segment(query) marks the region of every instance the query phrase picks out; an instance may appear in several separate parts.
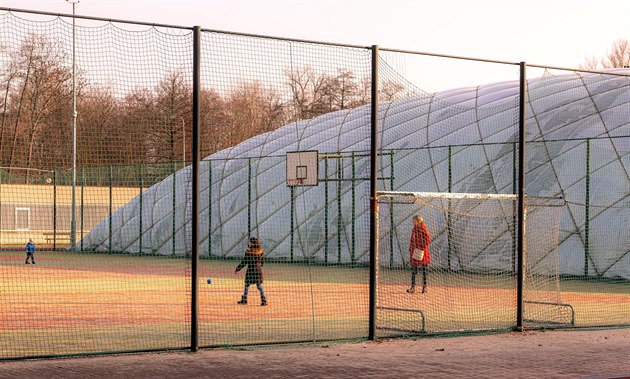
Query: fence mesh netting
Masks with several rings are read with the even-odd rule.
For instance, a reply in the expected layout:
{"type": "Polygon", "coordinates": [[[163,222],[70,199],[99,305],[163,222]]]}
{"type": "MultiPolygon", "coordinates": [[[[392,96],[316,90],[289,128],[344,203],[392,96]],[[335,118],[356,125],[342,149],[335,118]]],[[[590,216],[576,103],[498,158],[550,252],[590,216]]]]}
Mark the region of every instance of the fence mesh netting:
{"type": "MultiPolygon", "coordinates": [[[[513,196],[518,185],[518,71],[511,66],[507,82],[428,93],[412,82],[406,70],[426,67],[413,61],[418,55],[382,51],[378,59],[378,189],[384,191],[510,195],[508,200],[487,200],[479,206],[425,198],[394,205],[383,201],[380,211],[380,282],[370,283],[370,178],[372,49],[200,30],[199,146],[200,150],[198,312],[193,316],[192,182],[194,29],[77,18],[19,12],[0,11],[0,342],[0,359],[188,348],[191,344],[191,326],[197,318],[200,347],[357,339],[369,337],[371,283],[378,293],[377,325],[380,336],[429,333],[511,330],[516,322],[514,237],[517,231],[513,196]],[[406,293],[410,278],[408,237],[412,214],[422,212],[432,237],[427,292],[406,293]],[[287,153],[316,151],[315,186],[287,185],[287,153]],[[264,252],[246,254],[251,237],[258,238],[264,252]],[[474,238],[478,229],[487,231],[482,239],[474,238]],[[235,274],[240,263],[250,264],[235,274]]],[[[561,199],[562,205],[530,205],[527,226],[525,318],[528,327],[630,325],[628,210],[629,87],[628,77],[571,73],[528,80],[526,191],[528,199],[561,199]]]]}

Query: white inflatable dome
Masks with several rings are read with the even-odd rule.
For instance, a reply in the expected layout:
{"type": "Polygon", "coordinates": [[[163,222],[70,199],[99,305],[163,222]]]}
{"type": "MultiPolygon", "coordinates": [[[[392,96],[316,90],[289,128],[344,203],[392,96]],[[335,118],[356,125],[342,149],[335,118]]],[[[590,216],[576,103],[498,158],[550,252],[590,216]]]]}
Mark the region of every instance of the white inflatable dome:
{"type": "MultiPolygon", "coordinates": [[[[293,123],[212,155],[201,162],[200,254],[226,257],[243,255],[248,234],[259,236],[271,258],[338,262],[367,261],[369,246],[369,164],[370,106],[363,106],[293,123]],[[285,153],[300,150],[317,150],[321,154],[344,154],[344,159],[328,159],[328,178],[344,178],[340,181],[321,182],[315,187],[295,187],[294,201],[286,184],[285,153]],[[336,171],[340,160],[343,172],[336,171]]],[[[630,278],[630,235],[627,231],[630,217],[630,175],[630,102],[630,78],[616,75],[573,74],[529,79],[527,96],[527,164],[526,193],[531,196],[560,196],[568,202],[562,217],[559,244],[561,274],[584,275],[585,258],[588,262],[588,275],[630,278]],[[585,222],[587,194],[589,222],[585,222]]],[[[451,145],[452,192],[513,193],[513,147],[518,135],[518,80],[415,96],[379,105],[379,148],[384,152],[379,161],[382,178],[390,178],[392,161],[394,170],[394,187],[390,188],[389,179],[380,180],[379,186],[382,190],[448,192],[446,177],[448,150],[451,145]]],[[[167,255],[185,255],[190,253],[190,166],[158,183],[115,213],[92,230],[82,241],[85,250],[167,255]]],[[[320,177],[325,176],[325,161],[320,161],[320,177]]],[[[435,265],[444,265],[444,260],[435,253],[435,265]]]]}

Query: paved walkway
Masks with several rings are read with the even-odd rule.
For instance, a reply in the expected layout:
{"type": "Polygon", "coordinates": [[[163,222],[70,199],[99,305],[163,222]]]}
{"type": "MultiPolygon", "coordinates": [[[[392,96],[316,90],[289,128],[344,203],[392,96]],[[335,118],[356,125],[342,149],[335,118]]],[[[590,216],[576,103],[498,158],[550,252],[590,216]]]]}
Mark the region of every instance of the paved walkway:
{"type": "Polygon", "coordinates": [[[630,378],[630,328],[626,329],[543,331],[449,338],[429,338],[414,340],[391,340],[380,342],[365,342],[312,347],[277,347],[248,350],[203,350],[197,353],[177,352],[44,360],[31,360],[0,362],[0,378],[125,378],[312,378],[575,378],[630,378]]]}

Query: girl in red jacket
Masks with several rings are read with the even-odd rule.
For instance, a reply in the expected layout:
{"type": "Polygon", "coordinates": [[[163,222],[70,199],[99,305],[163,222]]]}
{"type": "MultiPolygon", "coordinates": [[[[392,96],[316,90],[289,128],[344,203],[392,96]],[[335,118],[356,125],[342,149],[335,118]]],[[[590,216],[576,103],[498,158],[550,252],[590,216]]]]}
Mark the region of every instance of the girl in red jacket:
{"type": "Polygon", "coordinates": [[[413,294],[415,290],[416,276],[421,266],[422,269],[423,284],[422,293],[426,293],[427,283],[427,265],[430,264],[430,257],[429,246],[431,239],[426,226],[422,217],[417,215],[412,218],[414,226],[411,234],[409,250],[410,256],[410,265],[412,270],[411,275],[411,287],[406,291],[413,294]]]}

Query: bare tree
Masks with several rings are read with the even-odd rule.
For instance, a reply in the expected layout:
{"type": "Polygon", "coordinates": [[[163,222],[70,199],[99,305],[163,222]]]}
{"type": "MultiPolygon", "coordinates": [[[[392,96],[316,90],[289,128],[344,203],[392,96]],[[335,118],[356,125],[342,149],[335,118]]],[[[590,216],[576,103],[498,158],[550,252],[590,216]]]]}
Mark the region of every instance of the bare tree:
{"type": "MultiPolygon", "coordinates": [[[[378,97],[380,102],[389,102],[400,99],[404,96],[409,96],[409,93],[405,91],[406,87],[402,84],[394,81],[389,80],[382,83],[381,82],[378,88],[378,97]]],[[[372,85],[371,78],[367,77],[362,79],[359,97],[360,99],[360,104],[369,104],[371,100],[371,87],[372,85]]]]}
{"type": "Polygon", "coordinates": [[[306,65],[306,67],[285,71],[285,75],[287,79],[287,84],[290,90],[291,96],[291,100],[290,104],[292,111],[292,119],[297,120],[312,118],[320,114],[327,113],[330,109],[330,77],[325,75],[316,73],[312,67],[306,65]]]}
{"type": "Polygon", "coordinates": [[[589,70],[593,71],[598,69],[599,61],[598,57],[593,56],[589,56],[591,57],[586,57],[583,63],[577,67],[583,70],[589,70]]]}
{"type": "Polygon", "coordinates": [[[360,104],[369,104],[371,101],[372,81],[370,77],[365,77],[361,79],[359,94],[359,100],[360,104]]]}
{"type": "MultiPolygon", "coordinates": [[[[10,166],[22,166],[31,167],[33,163],[35,148],[43,150],[42,154],[50,153],[59,150],[59,138],[51,140],[41,138],[42,130],[49,128],[59,131],[64,118],[68,118],[70,113],[61,110],[69,105],[71,72],[65,65],[67,57],[60,47],[43,36],[31,34],[23,42],[19,50],[13,53],[11,58],[13,67],[17,69],[11,72],[13,81],[15,85],[14,90],[9,86],[12,93],[9,97],[9,107],[14,125],[13,136],[9,161],[10,166]]],[[[56,160],[47,158],[43,163],[47,165],[59,164],[56,160]]]]}
{"type": "Polygon", "coordinates": [[[319,107],[319,113],[323,113],[357,107],[360,103],[360,85],[352,72],[346,69],[338,69],[336,77],[325,77],[324,81],[325,87],[324,89],[325,107],[319,107]]]}
{"type": "Polygon", "coordinates": [[[203,158],[223,148],[223,144],[220,137],[222,128],[227,124],[227,114],[223,100],[216,90],[209,89],[202,89],[200,92],[200,153],[203,158]]]}
{"type": "Polygon", "coordinates": [[[88,89],[78,97],[78,112],[79,116],[77,124],[78,134],[77,132],[78,159],[81,166],[106,166],[114,164],[121,164],[138,162],[138,156],[142,154],[142,138],[138,140],[131,151],[126,151],[123,147],[128,146],[126,141],[133,140],[139,136],[129,136],[125,138],[125,133],[134,133],[138,129],[130,127],[128,131],[119,126],[123,124],[120,112],[121,106],[110,90],[94,86],[88,89]]]}
{"type": "Polygon", "coordinates": [[[186,154],[185,149],[185,139],[191,124],[192,90],[184,75],[180,70],[168,74],[158,85],[154,91],[143,90],[142,94],[136,93],[133,106],[135,117],[142,117],[134,123],[140,121],[151,124],[149,128],[140,128],[147,131],[148,147],[147,152],[149,161],[159,163],[182,161],[186,154]]]}
{"type": "Polygon", "coordinates": [[[379,88],[379,98],[381,101],[385,101],[389,102],[400,99],[401,97],[405,95],[405,88],[403,84],[392,81],[385,81],[379,88]]]}
{"type": "Polygon", "coordinates": [[[161,161],[160,156],[164,153],[159,150],[163,147],[153,129],[160,128],[161,130],[162,124],[157,127],[158,120],[163,123],[165,118],[158,114],[155,93],[149,89],[145,88],[141,88],[135,90],[124,98],[122,106],[122,120],[110,133],[114,134],[117,141],[127,154],[135,154],[131,151],[137,151],[138,144],[142,144],[142,151],[146,154],[142,155],[138,154],[138,161],[146,163],[156,163],[161,161]],[[128,133],[134,130],[136,134],[143,134],[140,141],[136,140],[134,141],[128,133]]]}
{"type": "Polygon", "coordinates": [[[286,119],[284,116],[284,106],[278,94],[273,90],[268,88],[264,88],[260,82],[255,82],[251,83],[242,83],[235,88],[229,93],[224,102],[227,124],[219,131],[220,139],[223,143],[223,147],[231,146],[256,135],[271,131],[282,125],[286,119]]]}
{"type": "Polygon", "coordinates": [[[9,165],[11,162],[6,161],[3,147],[9,144],[5,141],[5,136],[8,135],[9,121],[9,104],[10,106],[9,98],[15,85],[15,80],[18,74],[18,67],[15,61],[11,60],[4,68],[2,75],[1,89],[2,91],[2,113],[0,117],[0,166],[9,165]]]}
{"type": "Polygon", "coordinates": [[[626,39],[619,39],[613,43],[611,50],[607,53],[606,57],[602,61],[603,67],[608,68],[617,68],[630,67],[630,42],[626,39]]]}
{"type": "Polygon", "coordinates": [[[596,70],[601,67],[606,68],[626,68],[630,67],[630,42],[626,39],[619,39],[613,43],[611,48],[601,60],[599,60],[593,56],[587,57],[583,63],[579,65],[579,69],[592,70],[596,70]]]}
{"type": "Polygon", "coordinates": [[[281,96],[275,91],[271,89],[267,89],[265,92],[262,105],[264,117],[262,125],[262,132],[268,132],[274,130],[288,122],[286,105],[284,101],[282,101],[281,96]]]}

